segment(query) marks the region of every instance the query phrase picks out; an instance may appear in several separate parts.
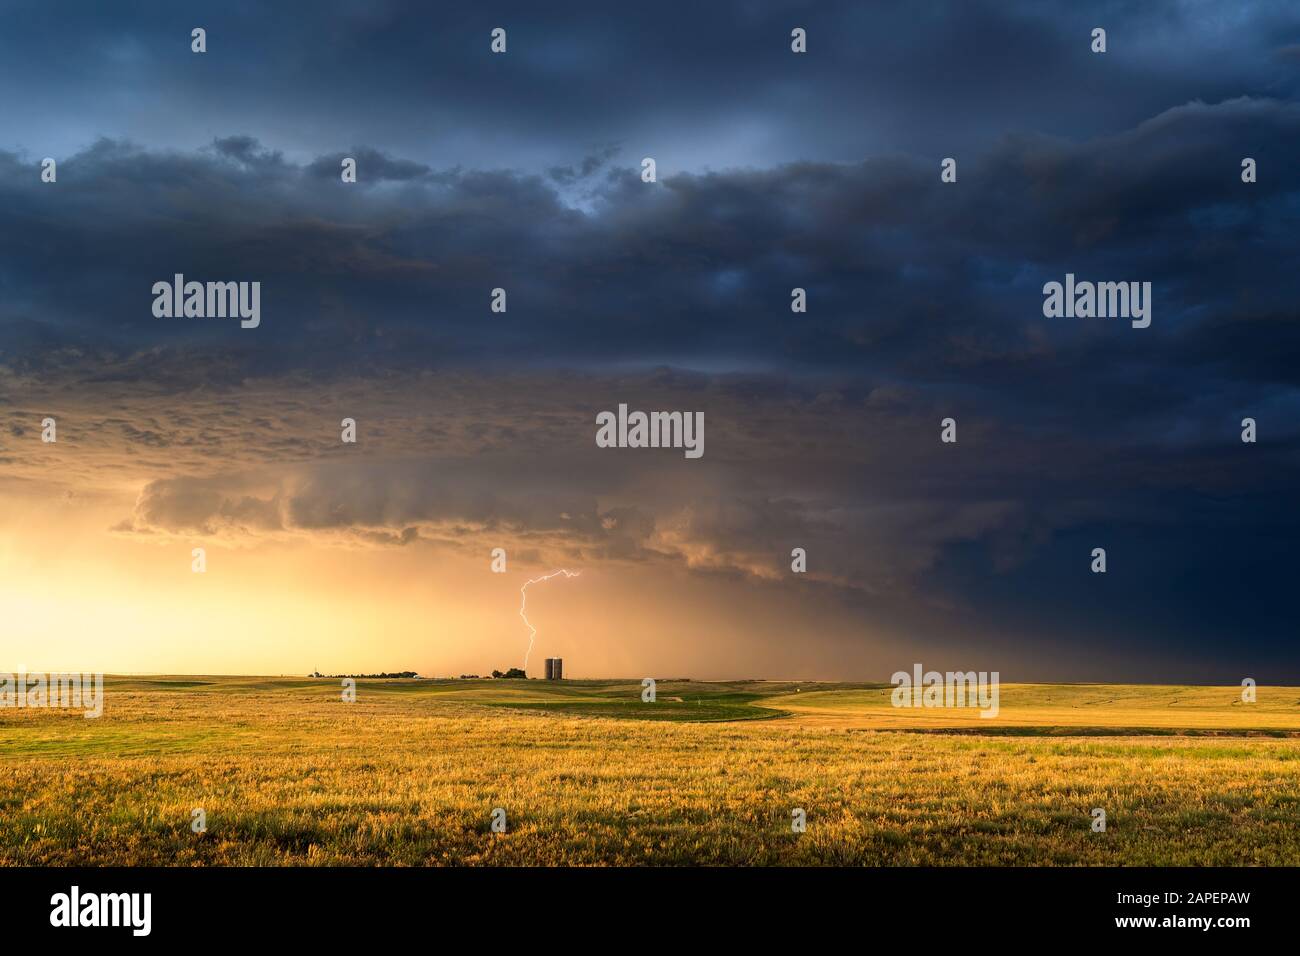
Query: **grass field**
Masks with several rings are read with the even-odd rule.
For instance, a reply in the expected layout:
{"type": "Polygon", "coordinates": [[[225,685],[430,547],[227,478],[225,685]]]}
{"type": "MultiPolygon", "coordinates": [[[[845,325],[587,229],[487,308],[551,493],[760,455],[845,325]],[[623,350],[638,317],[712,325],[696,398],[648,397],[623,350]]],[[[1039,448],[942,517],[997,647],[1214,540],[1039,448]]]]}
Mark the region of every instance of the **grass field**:
{"type": "Polygon", "coordinates": [[[893,709],[887,687],[836,684],[660,682],[655,704],[641,704],[639,681],[359,681],[357,703],[341,702],[338,681],[264,678],[107,678],[104,716],[89,721],[76,712],[0,709],[0,864],[569,864],[1300,865],[1300,688],[1260,687],[1254,704],[1242,704],[1238,688],[1089,685],[1003,685],[999,718],[983,721],[973,709],[893,709]],[[507,833],[491,833],[489,816],[497,806],[507,811],[507,833]],[[207,833],[190,832],[191,809],[206,811],[207,833]],[[1107,832],[1090,831],[1093,807],[1106,809],[1107,832]],[[790,831],[794,808],[807,811],[806,833],[790,831]]]}

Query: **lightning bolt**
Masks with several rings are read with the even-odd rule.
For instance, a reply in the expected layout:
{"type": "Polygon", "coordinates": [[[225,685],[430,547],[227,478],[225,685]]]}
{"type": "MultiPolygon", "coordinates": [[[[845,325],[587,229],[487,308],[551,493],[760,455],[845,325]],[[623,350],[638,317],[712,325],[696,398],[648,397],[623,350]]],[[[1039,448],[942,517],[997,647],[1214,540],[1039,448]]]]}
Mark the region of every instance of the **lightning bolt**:
{"type": "Polygon", "coordinates": [[[527,587],[532,584],[544,582],[563,574],[567,579],[579,576],[581,572],[560,569],[549,574],[526,581],[520,588],[521,598],[521,605],[518,614],[530,630],[529,646],[524,659],[524,670],[527,670],[529,656],[531,655],[537,630],[529,621],[525,613],[527,587]]]}

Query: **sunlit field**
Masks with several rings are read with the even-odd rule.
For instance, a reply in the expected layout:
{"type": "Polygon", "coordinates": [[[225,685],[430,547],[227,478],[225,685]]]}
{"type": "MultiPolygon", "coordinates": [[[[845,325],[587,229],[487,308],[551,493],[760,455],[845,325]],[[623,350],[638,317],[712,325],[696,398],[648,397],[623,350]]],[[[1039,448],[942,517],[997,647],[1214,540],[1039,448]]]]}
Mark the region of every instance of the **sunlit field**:
{"type": "Polygon", "coordinates": [[[104,716],[88,720],[75,711],[0,710],[0,864],[324,865],[1014,864],[1019,865],[1300,865],[1300,688],[1260,687],[1256,704],[1242,704],[1239,688],[1004,684],[996,720],[967,709],[895,709],[887,687],[830,684],[660,682],[655,703],[641,703],[639,681],[359,681],[356,703],[341,701],[338,680],[160,677],[107,679],[104,716]],[[495,808],[506,810],[506,833],[490,831],[495,808]],[[1092,832],[1092,809],[1106,810],[1106,832],[1092,832]],[[806,833],[791,832],[794,809],[806,810],[806,833]],[[206,813],[207,831],[191,832],[191,812],[206,813]]]}

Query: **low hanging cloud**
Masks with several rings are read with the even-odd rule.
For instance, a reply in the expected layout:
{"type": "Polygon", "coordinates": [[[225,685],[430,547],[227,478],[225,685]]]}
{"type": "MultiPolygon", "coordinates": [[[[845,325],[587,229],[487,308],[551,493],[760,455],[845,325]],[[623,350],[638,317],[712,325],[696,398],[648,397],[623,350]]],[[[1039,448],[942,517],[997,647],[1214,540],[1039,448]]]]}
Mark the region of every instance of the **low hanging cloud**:
{"type": "Polygon", "coordinates": [[[519,461],[491,462],[478,459],[315,465],[269,481],[265,476],[161,479],[143,487],[130,517],[113,528],[117,533],[211,539],[237,546],[291,538],[334,547],[402,546],[417,542],[484,553],[492,545],[531,552],[537,562],[574,561],[663,562],[699,572],[734,573],[773,583],[787,578],[791,546],[800,546],[817,556],[808,578],[859,591],[909,589],[947,545],[1007,528],[1022,512],[1013,502],[975,502],[938,505],[922,501],[882,502],[874,507],[813,497],[796,498],[717,492],[685,482],[655,496],[610,484],[609,477],[573,480],[553,463],[528,463],[529,486],[518,486],[519,461]]]}
{"type": "Polygon", "coordinates": [[[293,539],[331,547],[481,548],[491,540],[537,557],[648,562],[766,582],[788,582],[790,549],[808,549],[810,577],[847,594],[894,592],[964,607],[989,630],[1028,607],[1076,617],[1094,608],[1093,580],[1073,573],[1096,543],[1111,542],[1131,591],[1104,604],[1122,634],[1158,607],[1170,634],[1229,625],[1209,615],[1249,590],[1262,628],[1282,619],[1279,541],[1292,534],[1300,429],[1300,274],[1281,265],[1294,259],[1295,178],[1279,174],[1300,150],[1300,110],[1286,101],[1239,98],[1183,104],[1089,139],[1014,132],[960,158],[958,183],[940,183],[937,158],[879,154],[858,162],[810,161],[665,175],[654,187],[640,181],[629,150],[581,155],[533,170],[444,168],[391,150],[358,146],[358,188],[337,181],[335,148],[306,161],[247,135],[222,136],[198,151],[158,150],[110,139],[63,158],[56,188],[38,183],[31,156],[0,152],[0,279],[0,489],[14,496],[99,495],[112,502],[116,532],[141,541],[196,537],[250,545],[293,539]],[[262,326],[248,333],[223,323],[152,318],[149,287],[178,271],[197,279],[262,281],[262,326]],[[632,407],[704,411],[708,437],[705,458],[593,446],[595,414],[625,401],[632,407]],[[1041,284],[1064,276],[1153,282],[1153,326],[1043,318],[1041,284]],[[1243,447],[1238,430],[1249,414],[1267,439],[1243,447]],[[59,419],[59,446],[39,445],[40,421],[59,419]],[[341,418],[358,419],[358,445],[339,443],[341,418]],[[1240,182],[1242,155],[1259,160],[1259,183],[1240,182]],[[508,312],[489,311],[491,289],[508,289],[508,312]],[[808,291],[809,312],[790,312],[791,288],[808,291]],[[939,442],[940,421],[957,419],[958,443],[939,442]]]}

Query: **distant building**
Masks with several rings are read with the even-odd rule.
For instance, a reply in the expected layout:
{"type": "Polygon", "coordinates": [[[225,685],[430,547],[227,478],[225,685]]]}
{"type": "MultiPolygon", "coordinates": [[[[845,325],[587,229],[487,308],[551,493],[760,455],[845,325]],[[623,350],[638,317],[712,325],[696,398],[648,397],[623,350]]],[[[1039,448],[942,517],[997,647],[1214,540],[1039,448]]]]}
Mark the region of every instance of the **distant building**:
{"type": "Polygon", "coordinates": [[[563,663],[561,658],[547,658],[545,661],[545,680],[559,680],[563,679],[562,673],[563,667],[563,663]]]}

